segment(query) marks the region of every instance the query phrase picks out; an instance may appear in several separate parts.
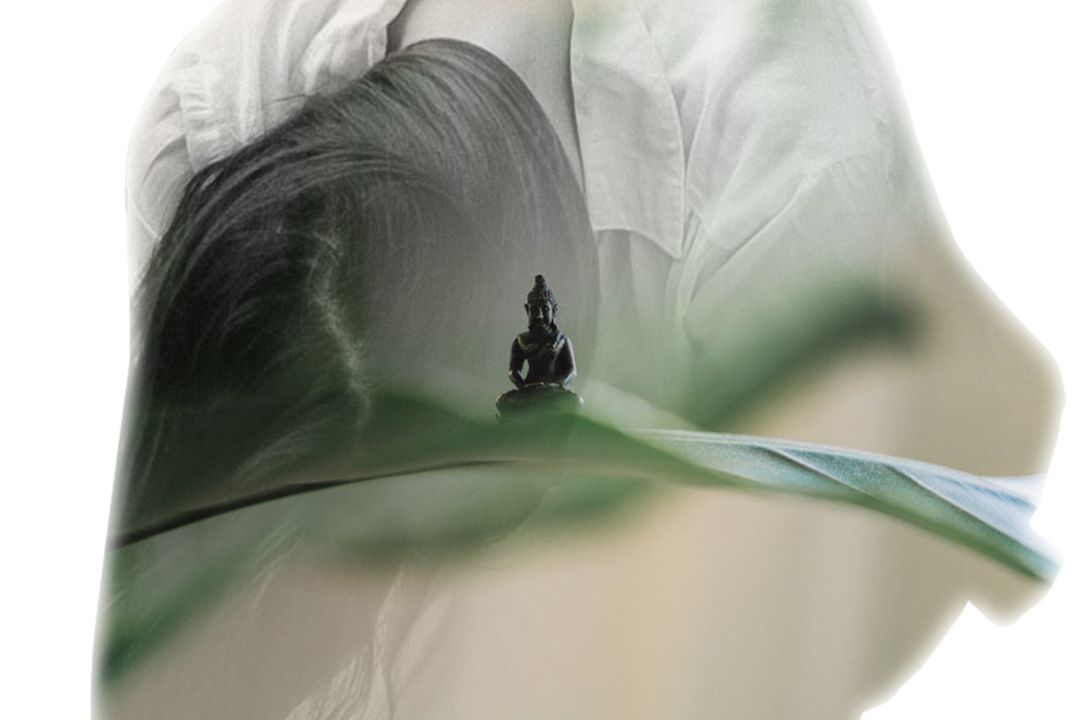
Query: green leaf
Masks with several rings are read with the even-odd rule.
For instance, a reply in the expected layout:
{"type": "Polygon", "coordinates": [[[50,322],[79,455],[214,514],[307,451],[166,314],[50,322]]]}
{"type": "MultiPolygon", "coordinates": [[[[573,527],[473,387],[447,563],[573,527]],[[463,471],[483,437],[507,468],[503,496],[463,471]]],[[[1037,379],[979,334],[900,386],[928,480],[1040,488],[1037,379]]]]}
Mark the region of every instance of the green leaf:
{"type": "Polygon", "coordinates": [[[200,487],[194,483],[190,498],[171,512],[159,508],[151,522],[122,529],[113,541],[105,605],[106,623],[101,673],[107,690],[116,686],[137,664],[225,596],[230,587],[254,577],[286,552],[299,548],[372,562],[426,554],[467,553],[519,530],[542,531],[591,522],[641,501],[659,484],[685,484],[734,488],[747,492],[792,494],[850,504],[895,517],[981,552],[1028,576],[1049,581],[1058,568],[1050,553],[1028,526],[1032,503],[1005,484],[928,464],[866,453],[766,439],[687,431],[655,431],[627,434],[580,416],[558,416],[511,424],[470,422],[426,403],[382,397],[372,431],[355,453],[338,464],[350,469],[333,477],[334,466],[304,478],[258,488],[200,487]]]}

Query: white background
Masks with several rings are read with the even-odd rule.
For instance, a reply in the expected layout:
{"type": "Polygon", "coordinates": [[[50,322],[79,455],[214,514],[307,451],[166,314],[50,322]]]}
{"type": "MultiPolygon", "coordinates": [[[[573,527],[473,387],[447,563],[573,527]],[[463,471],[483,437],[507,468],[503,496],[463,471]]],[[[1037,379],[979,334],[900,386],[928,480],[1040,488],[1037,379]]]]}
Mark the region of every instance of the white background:
{"type": "MultiPolygon", "coordinates": [[[[125,376],[127,283],[123,193],[125,148],[139,104],[172,47],[215,3],[211,0],[10,3],[0,10],[2,235],[0,416],[3,423],[2,467],[0,643],[5,717],[72,718],[88,715],[93,636],[112,473],[125,376]]],[[[1078,12],[1059,0],[1017,2],[942,0],[871,0],[900,75],[921,144],[952,229],[966,255],[997,293],[1060,363],[1068,394],[1080,386],[1080,351],[1076,342],[1080,279],[1076,262],[1080,115],[1075,102],[1080,57],[1076,37],[1078,12]]],[[[1069,564],[1045,599],[1010,628],[994,627],[970,606],[921,671],[884,705],[866,715],[869,720],[900,718],[1080,718],[1075,682],[1080,681],[1080,569],[1069,564]]],[[[1033,524],[1074,562],[1080,557],[1076,442],[1080,410],[1067,406],[1043,504],[1033,524]]]]}

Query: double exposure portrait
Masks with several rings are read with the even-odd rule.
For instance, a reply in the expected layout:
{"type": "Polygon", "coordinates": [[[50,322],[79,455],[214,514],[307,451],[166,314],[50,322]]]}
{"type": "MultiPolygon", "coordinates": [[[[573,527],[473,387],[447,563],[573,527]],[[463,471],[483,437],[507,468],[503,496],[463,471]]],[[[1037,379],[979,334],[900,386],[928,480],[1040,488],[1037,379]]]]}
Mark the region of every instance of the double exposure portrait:
{"type": "Polygon", "coordinates": [[[1061,403],[1054,365],[972,274],[954,246],[929,182],[884,45],[861,0],[226,0],[176,47],[147,95],[132,136],[126,188],[132,287],[131,353],[97,640],[95,707],[101,719],[474,719],[857,718],[909,678],[970,600],[989,614],[1019,615],[1054,581],[1059,557],[1028,526],[1061,403]]]}

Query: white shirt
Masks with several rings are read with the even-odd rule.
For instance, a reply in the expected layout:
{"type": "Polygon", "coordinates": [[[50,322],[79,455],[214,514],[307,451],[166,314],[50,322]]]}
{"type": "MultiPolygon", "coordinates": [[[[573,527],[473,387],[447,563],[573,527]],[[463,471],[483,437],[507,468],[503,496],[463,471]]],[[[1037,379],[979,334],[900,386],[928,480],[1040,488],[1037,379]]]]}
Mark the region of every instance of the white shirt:
{"type": "MultiPolygon", "coordinates": [[[[926,235],[927,191],[887,67],[875,52],[876,42],[857,4],[804,0],[779,12],[760,0],[734,2],[577,0],[571,43],[572,88],[587,201],[599,248],[601,278],[600,343],[594,369],[596,406],[616,405],[624,417],[631,397],[651,408],[637,419],[643,424],[699,422],[710,414],[700,406],[698,385],[711,382],[717,403],[748,369],[739,359],[791,353],[801,337],[793,322],[809,333],[838,313],[819,297],[830,288],[860,285],[881,291],[882,268],[902,266],[899,255],[926,235]]],[[[135,133],[129,163],[129,210],[134,276],[138,275],[193,171],[238,149],[290,115],[306,96],[331,90],[362,73],[387,52],[387,26],[400,11],[404,0],[292,1],[233,0],[225,3],[177,48],[150,95],[135,133]]]]}

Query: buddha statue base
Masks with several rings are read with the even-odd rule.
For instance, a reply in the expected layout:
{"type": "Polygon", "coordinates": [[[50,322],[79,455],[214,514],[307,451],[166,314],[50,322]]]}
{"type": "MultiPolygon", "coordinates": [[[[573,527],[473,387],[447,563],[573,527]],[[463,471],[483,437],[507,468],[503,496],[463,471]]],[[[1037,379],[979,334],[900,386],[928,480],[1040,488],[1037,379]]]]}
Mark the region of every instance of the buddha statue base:
{"type": "Polygon", "coordinates": [[[579,411],[583,404],[582,398],[576,393],[560,385],[550,384],[535,384],[512,390],[502,394],[496,401],[498,419],[502,421],[522,419],[530,419],[541,416],[573,414],[579,411]]]}

